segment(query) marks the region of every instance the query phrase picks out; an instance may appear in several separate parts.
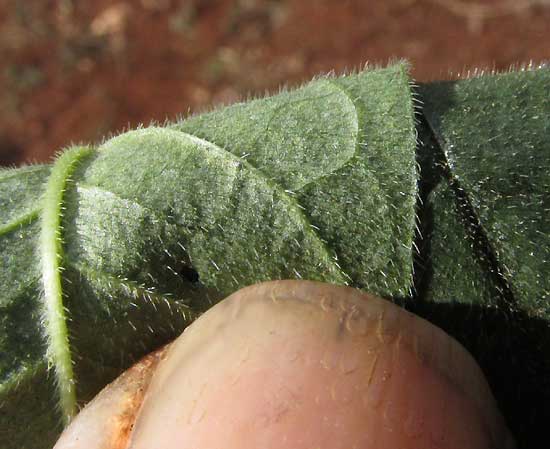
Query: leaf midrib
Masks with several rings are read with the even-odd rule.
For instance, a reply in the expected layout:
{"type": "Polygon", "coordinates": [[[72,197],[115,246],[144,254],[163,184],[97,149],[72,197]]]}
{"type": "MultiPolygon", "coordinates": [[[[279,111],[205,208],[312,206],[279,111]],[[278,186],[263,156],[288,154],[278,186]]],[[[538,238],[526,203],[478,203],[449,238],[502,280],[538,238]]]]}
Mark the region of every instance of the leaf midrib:
{"type": "Polygon", "coordinates": [[[518,299],[514,293],[508,278],[504,273],[506,272],[489,237],[486,227],[480,217],[478,208],[474,206],[473,202],[468,191],[463,187],[448,158],[445,150],[447,143],[443,137],[438,132],[434,124],[426,114],[422,114],[424,119],[432,136],[434,142],[437,147],[436,149],[443,163],[443,174],[451,189],[457,202],[462,205],[458,209],[461,213],[464,220],[466,233],[473,237],[473,241],[479,246],[491,268],[488,273],[498,287],[501,294],[496,297],[502,307],[509,309],[515,309],[518,304],[518,299]]]}
{"type": "Polygon", "coordinates": [[[63,290],[61,277],[63,257],[63,235],[62,222],[65,199],[64,195],[76,166],[84,159],[95,152],[91,147],[75,147],[68,150],[59,157],[53,167],[47,182],[43,200],[39,249],[44,292],[42,304],[42,309],[44,328],[47,340],[47,358],[54,368],[59,396],[59,405],[64,422],[68,424],[77,412],[77,405],[74,372],[72,362],[66,314],[65,308],[63,304],[63,290]]]}

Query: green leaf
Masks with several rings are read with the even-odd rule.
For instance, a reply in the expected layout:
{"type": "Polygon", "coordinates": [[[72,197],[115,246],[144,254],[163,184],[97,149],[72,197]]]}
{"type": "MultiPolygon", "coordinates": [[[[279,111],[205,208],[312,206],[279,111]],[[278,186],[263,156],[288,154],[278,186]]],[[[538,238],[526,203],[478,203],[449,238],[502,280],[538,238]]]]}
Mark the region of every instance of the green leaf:
{"type": "Polygon", "coordinates": [[[546,405],[550,397],[550,231],[550,70],[542,69],[421,86],[420,90],[425,120],[422,126],[426,144],[422,151],[432,152],[433,160],[424,160],[424,166],[441,167],[439,175],[432,178],[430,188],[426,189],[426,210],[422,221],[428,244],[423,259],[425,278],[420,284],[425,304],[419,306],[426,316],[457,337],[473,354],[484,370],[503,412],[521,447],[537,447],[545,438],[545,424],[550,418],[550,411],[546,405]]]}
{"type": "Polygon", "coordinates": [[[511,301],[537,316],[549,317],[550,311],[550,238],[548,227],[550,216],[550,178],[548,171],[550,164],[550,70],[506,74],[494,77],[485,77],[454,83],[440,83],[426,87],[424,95],[426,116],[444,152],[455,189],[462,190],[481,231],[485,236],[498,265],[500,274],[510,290],[511,301]]]}
{"type": "Polygon", "coordinates": [[[548,230],[549,102],[550,70],[543,69],[412,87],[406,64],[339,77],[321,77],[300,88],[188,118],[166,126],[133,130],[95,147],[72,147],[51,165],[0,171],[0,280],[4,288],[0,296],[0,433],[8,448],[50,448],[66,420],[108,382],[143,355],[176,336],[205,309],[242,286],[268,279],[306,278],[358,287],[391,299],[437,323],[465,344],[483,367],[509,423],[524,448],[543,438],[546,402],[550,399],[550,338],[548,294],[548,230]],[[413,108],[415,95],[424,103],[422,111],[413,108]]]}
{"type": "Polygon", "coordinates": [[[29,169],[4,171],[0,198],[6,202],[16,191],[21,197],[5,206],[8,216],[1,235],[2,257],[1,272],[7,286],[0,300],[3,314],[0,398],[0,429],[11,447],[47,448],[57,436],[61,419],[67,420],[104,385],[141,356],[179,334],[191,320],[221,298],[246,285],[267,279],[304,278],[360,286],[386,296],[406,296],[412,287],[412,246],[417,175],[415,167],[415,136],[412,99],[406,65],[398,65],[339,78],[319,78],[297,90],[233,106],[162,128],[140,129],[115,137],[97,148],[72,148],[61,155],[26,194],[29,169]],[[58,404],[48,415],[43,408],[22,407],[33,391],[39,404],[58,404]],[[24,343],[13,344],[23,332],[30,332],[24,343]],[[23,431],[36,426],[42,433],[23,431]],[[25,272],[25,285],[16,280],[25,272]]]}
{"type": "Polygon", "coordinates": [[[318,236],[325,241],[350,282],[354,285],[385,296],[406,296],[411,288],[412,246],[417,176],[413,151],[414,143],[412,105],[405,66],[396,66],[388,69],[367,72],[363,74],[332,79],[321,79],[295,92],[281,94],[276,97],[232,106],[221,110],[188,119],[176,125],[177,129],[195,134],[244,159],[286,190],[304,209],[304,214],[318,236]]]}

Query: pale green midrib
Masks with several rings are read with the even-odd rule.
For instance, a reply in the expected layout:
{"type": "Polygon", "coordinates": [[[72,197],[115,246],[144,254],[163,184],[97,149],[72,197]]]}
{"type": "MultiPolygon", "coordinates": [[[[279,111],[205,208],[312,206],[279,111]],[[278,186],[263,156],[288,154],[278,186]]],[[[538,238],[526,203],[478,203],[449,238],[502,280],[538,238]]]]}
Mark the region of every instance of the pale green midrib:
{"type": "MultiPolygon", "coordinates": [[[[101,281],[127,291],[134,298],[142,297],[147,299],[153,303],[159,304],[164,303],[170,308],[175,299],[181,299],[154,291],[149,288],[140,285],[136,282],[128,279],[122,279],[116,276],[86,266],[85,264],[65,259],[65,265],[75,270],[82,276],[90,280],[101,281]]],[[[200,314],[192,309],[188,304],[178,302],[177,305],[179,310],[185,319],[190,322],[196,319],[200,314]]]]}
{"type": "Polygon", "coordinates": [[[59,396],[59,404],[65,425],[74,417],[77,411],[77,406],[74,375],[72,363],[66,314],[63,302],[63,291],[61,278],[63,255],[62,226],[62,219],[64,207],[64,193],[68,186],[71,176],[79,162],[84,158],[92,154],[94,150],[88,147],[74,147],[64,152],[56,161],[53,166],[44,191],[39,249],[40,253],[44,294],[42,303],[44,328],[47,340],[47,352],[48,362],[54,368],[59,396]]]}
{"type": "Polygon", "coordinates": [[[19,229],[24,226],[30,225],[39,218],[41,209],[37,208],[25,214],[20,216],[8,223],[0,227],[0,238],[7,234],[19,229]]]}
{"type": "Polygon", "coordinates": [[[341,277],[341,282],[347,286],[351,278],[335,261],[334,257],[330,254],[335,251],[328,247],[327,243],[316,233],[308,218],[303,211],[303,209],[295,199],[284,189],[279,185],[267,178],[263,172],[245,160],[209,141],[180,130],[173,131],[180,133],[199,145],[204,146],[226,158],[238,163],[245,167],[252,173],[265,182],[267,186],[273,188],[273,190],[278,191],[281,197],[285,198],[290,207],[291,207],[302,224],[304,232],[310,234],[319,244],[323,250],[327,258],[341,277]]]}

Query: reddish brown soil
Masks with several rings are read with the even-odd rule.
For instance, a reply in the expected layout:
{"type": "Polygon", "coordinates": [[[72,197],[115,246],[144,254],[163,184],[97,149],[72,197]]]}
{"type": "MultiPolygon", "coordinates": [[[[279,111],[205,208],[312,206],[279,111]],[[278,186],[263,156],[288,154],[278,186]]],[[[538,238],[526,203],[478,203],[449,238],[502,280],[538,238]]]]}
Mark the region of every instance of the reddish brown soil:
{"type": "Polygon", "coordinates": [[[260,95],[285,83],[294,85],[320,72],[360,67],[367,61],[384,64],[393,58],[406,58],[411,61],[413,77],[421,81],[457,76],[466,69],[477,67],[504,70],[515,64],[550,60],[550,0],[323,0],[154,0],[77,2],[73,0],[0,0],[0,163],[6,165],[24,162],[48,160],[54,152],[72,142],[96,141],[106,134],[118,132],[128,126],[174,118],[178,114],[199,110],[213,104],[232,102],[247,94],[260,95]]]}

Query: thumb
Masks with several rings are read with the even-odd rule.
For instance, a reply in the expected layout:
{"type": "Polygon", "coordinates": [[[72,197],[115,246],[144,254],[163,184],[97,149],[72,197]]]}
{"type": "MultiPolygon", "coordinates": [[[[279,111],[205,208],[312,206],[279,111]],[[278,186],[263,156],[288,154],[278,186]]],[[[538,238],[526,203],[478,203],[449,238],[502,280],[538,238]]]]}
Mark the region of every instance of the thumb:
{"type": "Polygon", "coordinates": [[[147,448],[242,449],[396,449],[513,448],[514,444],[479,367],[462,346],[435,326],[387,302],[350,288],[306,281],[274,281],[245,288],[213,307],[184,332],[170,347],[146,358],[101,393],[75,420],[56,445],[54,449],[143,449],[147,448]]]}

